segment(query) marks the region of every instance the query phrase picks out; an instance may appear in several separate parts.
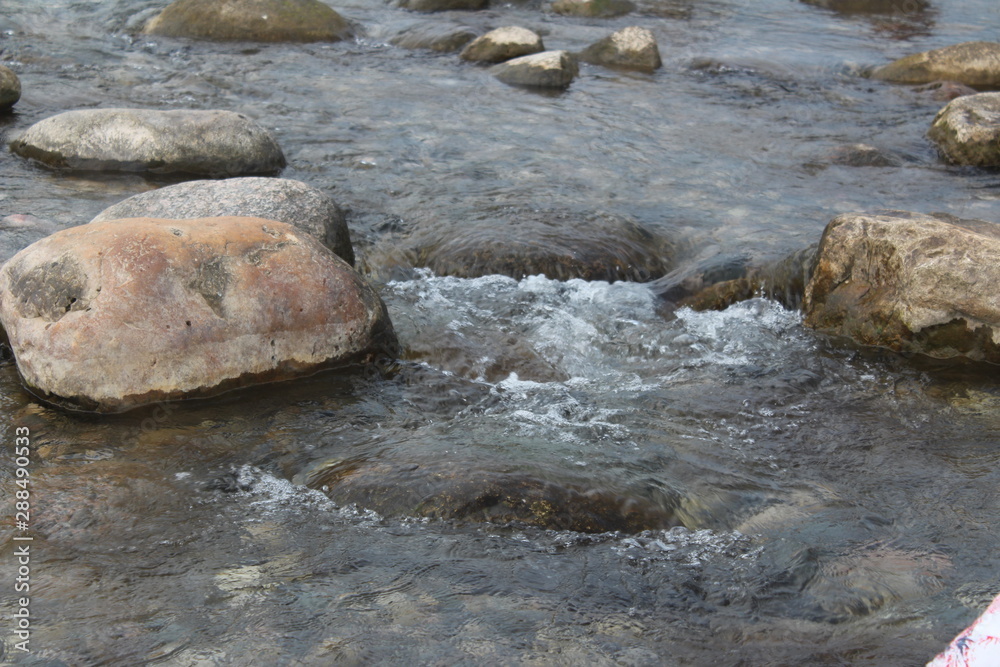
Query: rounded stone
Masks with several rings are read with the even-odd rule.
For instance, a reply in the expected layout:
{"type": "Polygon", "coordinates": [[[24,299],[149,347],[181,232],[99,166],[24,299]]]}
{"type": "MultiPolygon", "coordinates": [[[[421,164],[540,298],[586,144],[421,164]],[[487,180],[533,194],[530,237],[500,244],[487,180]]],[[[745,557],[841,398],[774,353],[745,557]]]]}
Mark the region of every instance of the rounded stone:
{"type": "Polygon", "coordinates": [[[497,63],[506,61],[511,59],[544,51],[544,47],[541,37],[534,32],[525,28],[514,26],[508,26],[495,29],[477,38],[465,47],[459,56],[464,60],[480,62],[497,63]]]}
{"type": "Polygon", "coordinates": [[[812,276],[806,288],[803,306],[806,325],[824,332],[852,338],[859,343],[940,358],[960,356],[1000,364],[1000,302],[995,287],[1000,281],[1000,224],[959,218],[942,214],[928,215],[895,210],[872,214],[844,214],[831,221],[824,232],[812,276]]]}
{"type": "Polygon", "coordinates": [[[870,74],[873,78],[898,83],[923,84],[941,81],[949,81],[982,88],[1000,87],[1000,43],[980,41],[978,42],[966,42],[908,56],[876,69],[870,74]]]}
{"type": "Polygon", "coordinates": [[[551,6],[552,11],[558,14],[572,16],[596,18],[606,18],[624,15],[635,10],[636,6],[629,0],[555,0],[551,6]]]}
{"type": "Polygon", "coordinates": [[[73,407],[103,412],[117,412],[157,401],[213,395],[234,388],[295,378],[326,368],[361,362],[396,350],[395,335],[379,295],[355,271],[309,235],[285,223],[254,218],[220,217],[196,220],[130,219],[87,224],[60,231],[23,249],[0,269],[0,322],[6,330],[21,376],[29,388],[43,399],[73,407]]]}
{"type": "Polygon", "coordinates": [[[350,24],[334,10],[318,0],[177,0],[150,21],[143,30],[146,34],[217,41],[297,42],[337,41],[350,38],[353,34],[350,24]]]}
{"type": "Polygon", "coordinates": [[[186,182],[138,194],[111,206],[98,214],[91,223],[127,218],[139,218],[193,219],[224,216],[253,217],[285,222],[306,231],[351,265],[354,265],[354,254],[344,213],[332,199],[319,190],[299,181],[287,179],[256,177],[245,177],[220,180],[203,180],[186,182]]]}
{"type": "Polygon", "coordinates": [[[630,26],[616,32],[587,47],[579,56],[584,62],[610,67],[650,72],[661,67],[662,63],[655,37],[648,29],[634,26],[630,26]]]}
{"type": "Polygon", "coordinates": [[[444,53],[456,51],[460,49],[476,37],[476,33],[470,28],[464,26],[452,24],[442,24],[438,22],[423,22],[409,27],[401,31],[390,39],[390,43],[401,48],[410,49],[426,49],[444,53]]]}
{"type": "Polygon", "coordinates": [[[13,71],[4,66],[0,66],[0,112],[6,111],[19,101],[21,94],[21,85],[18,77],[13,71]]]}
{"type": "Polygon", "coordinates": [[[1000,167],[1000,93],[981,93],[956,98],[947,104],[936,116],[928,133],[946,159],[954,164],[987,167],[1000,167]]]}
{"type": "Polygon", "coordinates": [[[512,85],[545,88],[567,88],[580,71],[575,56],[566,51],[547,51],[539,53],[520,57],[495,65],[491,70],[500,81],[512,85]]]}
{"type": "Polygon", "coordinates": [[[10,145],[14,153],[52,167],[74,170],[170,173],[177,172],[216,177],[278,173],[286,164],[285,158],[275,139],[262,127],[244,115],[228,111],[208,110],[87,109],[65,112],[43,120],[30,127],[10,145]]]}
{"type": "Polygon", "coordinates": [[[401,246],[415,266],[431,268],[438,275],[471,278],[494,274],[505,275],[515,279],[542,274],[552,279],[565,280],[576,278],[607,281],[626,280],[645,282],[662,276],[670,269],[675,251],[671,243],[630,220],[608,215],[587,214],[577,215],[564,211],[516,208],[482,212],[476,220],[464,220],[459,224],[436,224],[393,246],[392,252],[401,246]]]}

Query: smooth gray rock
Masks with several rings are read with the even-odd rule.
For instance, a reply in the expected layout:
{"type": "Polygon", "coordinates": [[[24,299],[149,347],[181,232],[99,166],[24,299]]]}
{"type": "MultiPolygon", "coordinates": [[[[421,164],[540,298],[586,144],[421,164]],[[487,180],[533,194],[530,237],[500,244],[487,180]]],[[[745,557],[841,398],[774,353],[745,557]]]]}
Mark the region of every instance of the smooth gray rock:
{"type": "Polygon", "coordinates": [[[438,52],[452,52],[460,49],[471,41],[476,38],[476,32],[470,28],[455,24],[444,24],[434,21],[429,21],[416,24],[401,31],[389,40],[392,45],[407,49],[426,49],[438,52]]]}
{"type": "Polygon", "coordinates": [[[645,28],[630,26],[616,32],[587,47],[579,56],[580,60],[596,65],[649,72],[661,67],[662,63],[656,40],[651,31],[645,28]]]}
{"type": "Polygon", "coordinates": [[[950,81],[983,88],[991,88],[1000,87],[1000,43],[979,41],[963,43],[908,56],[876,69],[870,74],[873,78],[897,83],[924,84],[939,81],[950,81]]]}
{"type": "Polygon", "coordinates": [[[495,29],[477,38],[462,50],[460,57],[465,60],[478,62],[497,63],[507,61],[511,59],[544,51],[544,47],[541,37],[532,31],[525,28],[514,26],[507,26],[495,29]]]}
{"type": "Polygon", "coordinates": [[[125,218],[152,218],[185,219],[225,216],[254,217],[285,222],[306,231],[350,264],[354,265],[354,255],[344,214],[334,201],[322,192],[304,183],[288,179],[253,177],[219,180],[203,180],[186,182],[135,195],[104,210],[93,219],[92,223],[125,218]]]}
{"type": "Polygon", "coordinates": [[[499,80],[511,85],[546,88],[567,88],[579,72],[576,57],[566,51],[546,51],[540,53],[519,57],[494,66],[490,70],[499,80]]]}
{"type": "Polygon", "coordinates": [[[0,66],[0,112],[8,110],[19,101],[21,94],[21,85],[18,77],[13,71],[4,66],[0,66]]]}
{"type": "Polygon", "coordinates": [[[204,110],[89,109],[64,112],[34,124],[11,144],[11,150],[20,156],[33,159],[52,167],[76,170],[170,173],[175,172],[221,177],[249,174],[275,174],[286,165],[285,157],[273,137],[259,125],[244,115],[228,111],[204,110]]]}
{"type": "Polygon", "coordinates": [[[1000,93],[980,93],[956,98],[947,104],[936,116],[928,133],[946,159],[954,164],[987,167],[1000,167],[1000,93]]]}
{"type": "Polygon", "coordinates": [[[353,32],[349,23],[329,6],[317,0],[177,0],[150,21],[143,30],[147,34],[221,41],[296,42],[338,41],[351,37],[353,32]]]}

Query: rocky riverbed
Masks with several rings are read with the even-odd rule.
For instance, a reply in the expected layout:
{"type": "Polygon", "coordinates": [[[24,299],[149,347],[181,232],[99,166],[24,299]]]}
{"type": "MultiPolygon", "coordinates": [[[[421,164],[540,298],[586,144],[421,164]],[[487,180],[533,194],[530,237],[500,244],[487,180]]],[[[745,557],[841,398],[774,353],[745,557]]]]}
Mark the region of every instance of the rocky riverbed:
{"type": "MultiPolygon", "coordinates": [[[[25,664],[310,664],[347,663],[656,664],[924,664],[995,596],[998,399],[991,276],[998,179],[990,154],[995,82],[989,75],[1000,16],[987,1],[877,2],[436,2],[218,0],[204,4],[235,18],[225,25],[183,0],[58,1],[32,7],[0,0],[0,128],[12,150],[0,156],[0,261],[16,256],[0,274],[8,339],[0,364],[0,423],[9,446],[18,428],[31,432],[32,638],[25,664]],[[164,391],[159,367],[225,378],[164,391]],[[109,389],[126,405],[74,400],[109,389]],[[319,294],[340,295],[296,318],[319,294]]],[[[14,517],[14,467],[3,466],[0,485],[14,517]]],[[[17,525],[7,522],[0,557],[12,563],[17,525]]],[[[8,655],[14,648],[13,628],[0,628],[8,655]]]]}

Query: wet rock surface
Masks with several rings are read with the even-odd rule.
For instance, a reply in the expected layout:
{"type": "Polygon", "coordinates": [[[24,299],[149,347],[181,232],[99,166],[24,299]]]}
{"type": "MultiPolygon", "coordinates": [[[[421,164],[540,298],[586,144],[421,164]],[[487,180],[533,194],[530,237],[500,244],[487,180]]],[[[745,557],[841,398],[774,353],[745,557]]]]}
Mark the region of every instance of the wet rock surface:
{"type": "Polygon", "coordinates": [[[480,10],[485,8],[489,5],[489,0],[394,0],[393,5],[403,9],[419,12],[440,12],[454,10],[480,10]]]}
{"type": "Polygon", "coordinates": [[[939,214],[933,216],[899,211],[874,214],[842,214],[829,223],[819,247],[816,267],[806,289],[804,303],[805,323],[816,330],[852,338],[859,343],[941,358],[961,356],[1000,364],[1000,305],[995,288],[1000,274],[1000,225],[939,214]]]}
{"type": "Polygon", "coordinates": [[[430,268],[438,275],[468,278],[494,274],[520,279],[526,276],[542,274],[552,279],[617,280],[648,281],[664,275],[672,265],[674,249],[670,242],[630,220],[609,215],[581,214],[541,209],[503,208],[481,212],[476,218],[459,225],[439,225],[417,231],[410,237],[377,249],[372,262],[384,272],[399,264],[430,268]]]}
{"type": "Polygon", "coordinates": [[[635,10],[636,6],[629,0],[557,0],[551,4],[552,11],[558,14],[581,17],[608,18],[627,14],[635,10]]]}
{"type": "Polygon", "coordinates": [[[0,271],[0,320],[6,330],[22,376],[29,387],[51,400],[91,410],[114,412],[165,399],[208,395],[238,387],[287,379],[395,351],[395,338],[383,303],[369,285],[345,263],[304,232],[282,222],[234,217],[193,220],[131,219],[88,224],[53,234],[18,253],[0,271]]]}
{"type": "Polygon", "coordinates": [[[904,6],[897,0],[801,0],[806,4],[844,14],[898,14],[905,10],[907,12],[921,12],[927,10],[932,4],[927,0],[908,0],[904,6]]]}
{"type": "Polygon", "coordinates": [[[0,65],[0,112],[6,111],[19,101],[21,94],[21,86],[20,81],[16,74],[12,70],[7,67],[0,65]]]}
{"type": "Polygon", "coordinates": [[[924,84],[940,81],[950,81],[983,88],[993,88],[1000,87],[1000,42],[967,42],[908,56],[876,69],[872,73],[873,78],[899,83],[924,84]]]}
{"type": "Polygon", "coordinates": [[[546,51],[513,59],[494,66],[491,70],[497,78],[507,84],[519,86],[560,89],[568,87],[579,73],[576,57],[566,51],[546,51]]]}
{"type": "Polygon", "coordinates": [[[390,43],[401,48],[412,49],[426,49],[438,52],[452,52],[458,50],[476,38],[476,32],[468,27],[456,24],[444,24],[432,21],[418,23],[402,30],[390,39],[390,43]]]}
{"type": "Polygon", "coordinates": [[[836,165],[854,167],[900,167],[904,162],[902,157],[891,152],[868,144],[859,143],[839,147],[830,152],[827,157],[829,162],[836,165]]]}
{"type": "Polygon", "coordinates": [[[186,182],[135,195],[100,212],[91,222],[99,222],[127,218],[139,218],[192,219],[224,216],[253,217],[284,222],[306,231],[351,265],[354,265],[354,254],[344,213],[334,200],[319,190],[299,181],[275,178],[246,177],[221,180],[203,180],[186,182]]]}
{"type": "Polygon", "coordinates": [[[150,21],[143,31],[147,34],[221,41],[298,42],[337,41],[351,37],[353,32],[349,23],[329,6],[316,0],[177,0],[150,21]]]}
{"type": "Polygon", "coordinates": [[[497,63],[519,57],[544,51],[544,47],[541,37],[532,31],[518,26],[507,26],[495,29],[477,38],[462,50],[460,55],[463,60],[480,62],[497,63]]]}
{"type": "Polygon", "coordinates": [[[278,144],[266,130],[244,115],[228,111],[120,109],[91,109],[64,112],[35,123],[11,144],[11,150],[20,156],[36,160],[48,166],[61,169],[91,171],[117,171],[165,173],[189,173],[213,177],[277,173],[286,165],[285,158],[278,144]]]}
{"type": "Polygon", "coordinates": [[[937,114],[928,133],[946,159],[954,164],[987,167],[1000,167],[1000,93],[982,93],[959,97],[950,102],[937,114]]]}
{"type": "Polygon", "coordinates": [[[652,32],[642,27],[630,26],[614,33],[591,45],[579,54],[580,61],[611,67],[649,72],[661,67],[662,63],[657,44],[652,32]]]}
{"type": "Polygon", "coordinates": [[[797,308],[801,306],[806,286],[814,270],[818,245],[814,245],[779,260],[759,266],[741,265],[735,261],[742,258],[720,258],[721,262],[718,266],[710,265],[667,290],[659,290],[661,297],[697,311],[724,309],[735,303],[757,297],[766,297],[774,300],[789,308],[797,308]],[[702,288],[692,293],[683,290],[701,284],[702,288]],[[742,272],[740,276],[718,279],[736,272],[742,272]]]}
{"type": "Polygon", "coordinates": [[[413,516],[504,524],[515,522],[551,529],[598,533],[613,531],[637,532],[642,530],[665,528],[681,524],[670,508],[660,507],[648,500],[562,484],[523,472],[505,472],[476,469],[467,463],[422,461],[410,463],[344,460],[330,463],[307,474],[309,487],[321,490],[338,504],[357,503],[389,516],[413,516]]]}

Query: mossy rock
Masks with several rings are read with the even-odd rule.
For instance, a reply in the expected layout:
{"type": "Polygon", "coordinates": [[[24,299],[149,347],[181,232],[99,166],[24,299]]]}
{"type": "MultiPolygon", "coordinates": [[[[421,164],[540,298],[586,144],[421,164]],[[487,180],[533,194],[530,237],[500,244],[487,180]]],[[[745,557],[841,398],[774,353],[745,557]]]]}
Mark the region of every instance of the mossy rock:
{"type": "Polygon", "coordinates": [[[150,21],[143,31],[147,34],[218,41],[303,42],[338,41],[352,37],[353,31],[348,21],[328,6],[316,0],[177,0],[150,21]]]}

